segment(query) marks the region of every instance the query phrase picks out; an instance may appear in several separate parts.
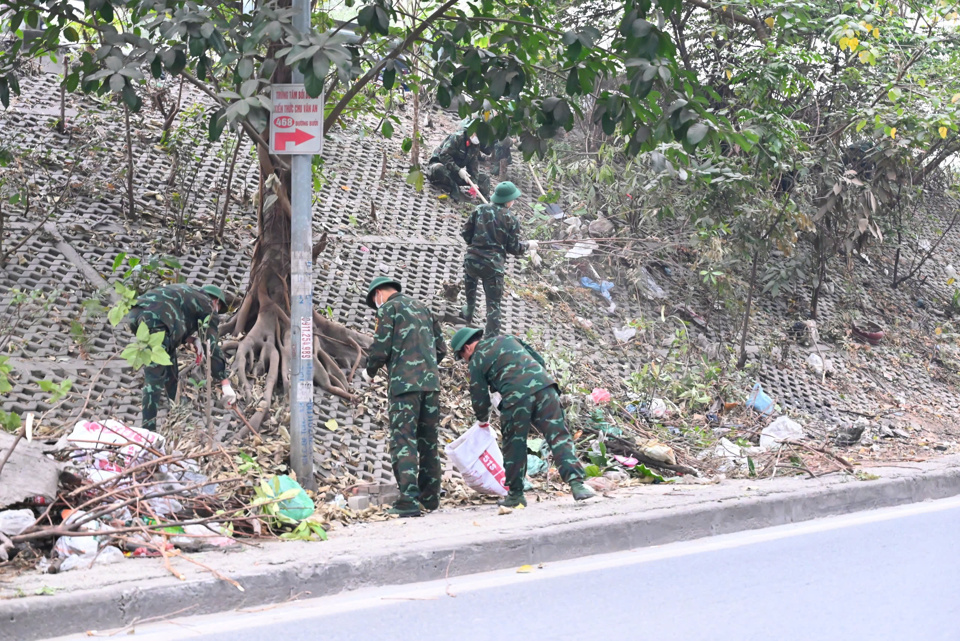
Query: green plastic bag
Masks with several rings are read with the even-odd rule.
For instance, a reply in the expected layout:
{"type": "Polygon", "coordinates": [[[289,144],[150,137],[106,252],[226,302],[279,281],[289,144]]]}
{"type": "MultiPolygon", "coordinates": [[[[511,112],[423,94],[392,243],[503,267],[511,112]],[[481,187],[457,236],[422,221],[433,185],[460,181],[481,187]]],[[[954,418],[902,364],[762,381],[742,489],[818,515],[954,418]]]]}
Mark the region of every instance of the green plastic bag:
{"type": "Polygon", "coordinates": [[[269,482],[277,497],[292,490],[299,490],[293,497],[282,501],[278,503],[280,513],[285,517],[301,521],[311,516],[315,510],[314,503],[297,481],[286,475],[282,475],[271,478],[269,482]]]}

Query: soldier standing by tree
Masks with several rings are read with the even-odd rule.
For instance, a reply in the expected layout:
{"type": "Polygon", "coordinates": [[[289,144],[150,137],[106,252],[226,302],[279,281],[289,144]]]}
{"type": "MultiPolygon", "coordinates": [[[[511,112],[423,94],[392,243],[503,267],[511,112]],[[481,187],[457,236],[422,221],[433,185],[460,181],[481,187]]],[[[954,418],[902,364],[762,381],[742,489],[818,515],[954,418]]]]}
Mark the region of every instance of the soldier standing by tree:
{"type": "Polygon", "coordinates": [[[521,241],[520,225],[518,220],[509,210],[522,193],[511,181],[498,183],[491,199],[491,204],[478,206],[465,223],[461,234],[468,246],[464,262],[466,304],[461,312],[468,324],[472,322],[475,307],[478,281],[482,281],[486,300],[486,336],[491,337],[499,333],[501,328],[501,316],[500,303],[503,293],[505,254],[520,256],[530,251],[535,252],[538,245],[536,240],[521,241]]]}
{"type": "Polygon", "coordinates": [[[156,416],[161,390],[165,390],[170,400],[176,397],[178,382],[177,347],[190,341],[197,353],[198,362],[203,355],[205,342],[212,358],[212,376],[221,382],[224,403],[229,407],[236,403],[237,397],[225,372],[226,361],[217,341],[218,333],[218,312],[227,308],[225,296],[220,288],[212,285],[206,285],[201,288],[186,284],[172,284],[155,288],[141,295],[126,317],[127,324],[135,335],[141,323],[145,324],[151,333],[164,332],[162,345],[170,360],[169,366],[153,363],[144,369],[145,380],[142,395],[142,428],[156,431],[156,416]],[[205,340],[195,335],[202,329],[205,340]]]}
{"type": "Polygon", "coordinates": [[[583,483],[584,470],[575,453],[572,438],[566,426],[557,384],[547,372],[542,357],[523,341],[512,335],[485,337],[481,329],[461,327],[451,339],[451,348],[455,356],[468,362],[471,400],[476,417],[481,426],[487,427],[491,405],[490,388],[501,395],[500,417],[505,467],[505,479],[509,492],[499,503],[507,507],[526,506],[523,487],[527,461],[527,438],[532,425],[547,440],[562,479],[570,485],[574,499],[578,501],[592,498],[596,493],[583,483]]]}
{"type": "Polygon", "coordinates": [[[364,379],[370,382],[381,366],[387,365],[389,380],[390,447],[393,470],[401,496],[389,511],[402,517],[418,517],[424,509],[433,511],[439,507],[441,480],[441,466],[438,449],[439,404],[440,388],[438,363],[446,356],[446,348],[439,324],[427,307],[418,301],[401,293],[402,287],[397,280],[380,276],[370,282],[365,304],[378,311],[374,342],[369,352],[364,379]]]}

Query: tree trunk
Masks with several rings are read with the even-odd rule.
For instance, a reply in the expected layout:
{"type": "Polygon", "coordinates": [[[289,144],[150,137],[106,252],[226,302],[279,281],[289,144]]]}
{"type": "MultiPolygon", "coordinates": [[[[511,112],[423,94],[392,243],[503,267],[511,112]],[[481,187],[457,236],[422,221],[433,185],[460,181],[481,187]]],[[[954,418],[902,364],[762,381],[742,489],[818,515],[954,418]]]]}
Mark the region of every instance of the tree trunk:
{"type": "MultiPolygon", "coordinates": [[[[221,328],[221,334],[241,336],[238,340],[226,342],[223,350],[236,353],[231,370],[236,373],[243,393],[249,397],[255,384],[262,377],[262,396],[250,424],[256,430],[269,415],[274,395],[289,390],[291,370],[290,284],[291,264],[291,171],[274,164],[267,149],[257,144],[260,178],[258,217],[259,233],[252,260],[248,288],[237,312],[221,328]]],[[[352,401],[350,381],[363,358],[364,350],[372,344],[372,338],[325,319],[314,311],[314,383],[324,391],[352,401]],[[342,370],[350,368],[349,377],[342,370]]],[[[289,83],[291,78],[290,67],[279,64],[272,79],[272,83],[289,83]]],[[[269,124],[262,136],[262,140],[269,140],[269,124]]]]}
{"type": "Polygon", "coordinates": [[[225,192],[225,198],[222,212],[219,220],[215,225],[214,233],[217,240],[222,244],[226,220],[232,195],[232,185],[235,167],[238,157],[238,153],[241,147],[243,139],[243,129],[239,130],[229,167],[225,192]]]}
{"type": "Polygon", "coordinates": [[[736,369],[741,370],[745,367],[747,359],[746,350],[746,343],[748,335],[750,317],[752,306],[752,301],[756,284],[758,263],[760,254],[760,249],[755,251],[752,261],[751,274],[742,328],[739,355],[736,369]]]}
{"type": "Polygon", "coordinates": [[[69,74],[69,57],[65,53],[64,58],[64,79],[60,89],[60,119],[56,126],[56,131],[61,134],[66,134],[66,117],[65,113],[66,109],[66,81],[69,74]]]}
{"type": "Polygon", "coordinates": [[[127,186],[128,208],[128,215],[130,220],[135,220],[134,195],[134,182],[133,153],[129,109],[125,103],[124,107],[125,127],[125,132],[127,148],[127,186]]]}
{"type": "Polygon", "coordinates": [[[818,262],[817,283],[813,290],[811,297],[810,312],[811,319],[817,320],[818,306],[820,298],[820,294],[825,277],[828,255],[827,241],[823,239],[816,239],[815,244],[818,250],[818,262]]]}

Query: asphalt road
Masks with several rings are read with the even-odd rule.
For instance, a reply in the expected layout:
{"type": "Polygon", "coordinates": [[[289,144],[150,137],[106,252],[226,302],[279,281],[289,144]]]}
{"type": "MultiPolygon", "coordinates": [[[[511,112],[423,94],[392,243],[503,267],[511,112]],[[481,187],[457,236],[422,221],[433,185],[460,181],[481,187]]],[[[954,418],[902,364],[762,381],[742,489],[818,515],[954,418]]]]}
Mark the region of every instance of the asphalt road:
{"type": "Polygon", "coordinates": [[[634,551],[552,563],[523,574],[512,569],[412,585],[360,590],[346,594],[236,612],[153,623],[137,627],[133,639],[227,641],[472,641],[605,640],[708,641],[951,640],[960,639],[960,557],[956,547],[960,529],[960,497],[634,551]]]}

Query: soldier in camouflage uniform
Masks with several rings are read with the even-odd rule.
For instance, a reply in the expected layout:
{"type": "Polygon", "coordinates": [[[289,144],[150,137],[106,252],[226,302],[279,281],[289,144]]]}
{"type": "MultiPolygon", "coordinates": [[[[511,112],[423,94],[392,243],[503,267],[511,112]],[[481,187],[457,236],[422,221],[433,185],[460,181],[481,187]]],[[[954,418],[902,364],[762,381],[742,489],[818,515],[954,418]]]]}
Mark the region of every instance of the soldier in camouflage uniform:
{"type": "Polygon", "coordinates": [[[547,372],[542,357],[523,341],[512,335],[485,337],[480,329],[462,328],[452,337],[451,348],[456,357],[468,361],[472,405],[480,426],[487,426],[491,405],[490,388],[503,397],[499,405],[505,467],[505,479],[509,494],[499,503],[510,508],[526,504],[523,488],[527,459],[527,438],[532,425],[548,442],[560,475],[570,486],[575,500],[585,500],[596,495],[584,482],[584,470],[575,453],[572,437],[566,427],[557,384],[547,372]]]}
{"type": "Polygon", "coordinates": [[[509,210],[521,192],[511,181],[498,184],[491,199],[491,204],[478,206],[465,223],[461,234],[468,246],[464,262],[466,304],[462,310],[463,319],[472,324],[475,307],[478,282],[482,282],[486,300],[486,324],[485,335],[491,337],[500,333],[501,317],[500,303],[503,292],[505,256],[509,254],[519,256],[536,249],[538,244],[535,240],[521,241],[520,225],[518,220],[509,210]]]}
{"type": "Polygon", "coordinates": [[[499,180],[504,181],[507,179],[508,167],[512,162],[512,139],[508,137],[494,144],[493,151],[493,158],[498,169],[498,176],[499,180]]]}
{"type": "MultiPolygon", "coordinates": [[[[507,168],[512,162],[512,148],[513,140],[509,137],[494,143],[492,151],[492,158],[497,169],[501,181],[506,180],[507,176],[507,168]]],[[[482,118],[487,122],[492,116],[496,115],[496,111],[486,111],[480,116],[471,116],[464,119],[460,122],[459,129],[466,131],[472,125],[474,121],[482,118]]]]}
{"type": "Polygon", "coordinates": [[[156,431],[156,416],[161,391],[165,390],[170,400],[176,397],[178,382],[178,369],[176,351],[179,346],[190,342],[193,346],[200,361],[203,353],[203,343],[206,342],[212,358],[211,366],[212,376],[221,383],[225,405],[232,406],[238,398],[225,374],[226,361],[217,341],[218,333],[218,311],[226,309],[226,300],[220,288],[209,284],[200,288],[186,284],[173,284],[159,287],[149,291],[139,297],[125,319],[131,331],[136,334],[140,324],[144,323],[151,333],[164,332],[162,345],[170,359],[172,365],[164,366],[155,363],[144,369],[145,379],[142,394],[142,428],[156,431]],[[196,335],[207,317],[206,341],[196,335]]]}
{"type": "Polygon", "coordinates": [[[482,153],[490,153],[481,146],[476,134],[470,135],[462,128],[447,137],[439,147],[434,150],[424,172],[425,177],[433,184],[445,189],[450,196],[458,202],[461,198],[460,187],[468,185],[467,178],[471,178],[485,198],[489,196],[490,178],[479,170],[479,162],[482,153]]]}
{"type": "Polygon", "coordinates": [[[389,374],[390,447],[393,471],[399,487],[400,497],[390,511],[402,517],[421,516],[421,509],[436,510],[439,506],[441,483],[441,466],[438,449],[439,406],[440,386],[438,364],[447,354],[439,323],[425,305],[401,292],[400,282],[390,278],[378,277],[371,282],[366,299],[367,305],[377,310],[377,324],[374,341],[368,356],[364,379],[370,381],[381,366],[387,366],[389,374]]]}

